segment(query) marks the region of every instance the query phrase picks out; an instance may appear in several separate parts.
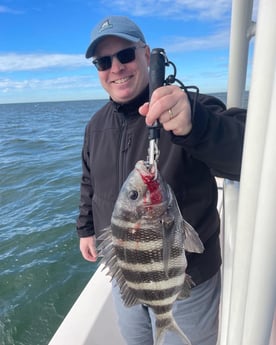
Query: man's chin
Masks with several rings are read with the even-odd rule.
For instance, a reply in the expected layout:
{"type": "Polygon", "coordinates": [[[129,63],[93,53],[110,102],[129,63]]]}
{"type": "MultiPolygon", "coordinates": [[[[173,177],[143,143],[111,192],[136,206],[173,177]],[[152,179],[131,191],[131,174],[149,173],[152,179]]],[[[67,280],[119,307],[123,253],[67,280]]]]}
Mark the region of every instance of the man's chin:
{"type": "Polygon", "coordinates": [[[112,100],[113,100],[118,103],[127,103],[134,99],[137,96],[132,92],[117,92],[116,94],[115,92],[113,96],[111,96],[112,100]]]}

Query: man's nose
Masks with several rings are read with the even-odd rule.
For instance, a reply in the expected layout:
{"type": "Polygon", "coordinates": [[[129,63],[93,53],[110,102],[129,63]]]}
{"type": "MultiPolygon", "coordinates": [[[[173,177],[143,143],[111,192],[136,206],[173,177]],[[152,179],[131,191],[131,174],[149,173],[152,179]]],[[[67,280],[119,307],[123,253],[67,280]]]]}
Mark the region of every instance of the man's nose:
{"type": "Polygon", "coordinates": [[[124,64],[122,64],[116,56],[112,56],[111,63],[111,69],[114,73],[115,72],[122,70],[124,68],[124,64]]]}

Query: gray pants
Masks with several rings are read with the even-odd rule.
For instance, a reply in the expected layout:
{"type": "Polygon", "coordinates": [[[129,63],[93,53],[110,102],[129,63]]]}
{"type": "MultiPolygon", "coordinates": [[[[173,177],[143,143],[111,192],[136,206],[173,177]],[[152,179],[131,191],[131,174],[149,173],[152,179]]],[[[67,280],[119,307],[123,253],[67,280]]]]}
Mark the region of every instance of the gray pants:
{"type": "MultiPolygon", "coordinates": [[[[220,273],[218,273],[209,280],[195,287],[191,291],[191,296],[185,300],[175,301],[173,309],[173,314],[177,323],[190,340],[193,345],[216,345],[218,333],[218,325],[220,294],[220,273]]],[[[127,345],[153,345],[153,340],[155,333],[155,318],[151,309],[141,305],[128,308],[123,305],[120,295],[118,287],[113,286],[113,297],[118,316],[119,325],[121,333],[126,341],[127,345]]],[[[183,345],[183,342],[176,333],[168,331],[165,336],[163,345],[183,345]]]]}

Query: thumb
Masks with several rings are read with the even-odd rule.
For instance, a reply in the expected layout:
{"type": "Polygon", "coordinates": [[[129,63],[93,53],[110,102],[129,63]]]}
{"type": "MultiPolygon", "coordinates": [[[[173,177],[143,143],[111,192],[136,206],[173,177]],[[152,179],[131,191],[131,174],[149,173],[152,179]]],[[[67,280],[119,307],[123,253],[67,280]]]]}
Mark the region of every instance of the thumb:
{"type": "Polygon", "coordinates": [[[90,248],[90,251],[93,257],[97,258],[98,254],[98,252],[95,246],[96,245],[92,245],[90,248]]]}
{"type": "Polygon", "coordinates": [[[142,106],[139,107],[139,112],[142,116],[146,116],[149,110],[149,102],[144,103],[142,106]]]}

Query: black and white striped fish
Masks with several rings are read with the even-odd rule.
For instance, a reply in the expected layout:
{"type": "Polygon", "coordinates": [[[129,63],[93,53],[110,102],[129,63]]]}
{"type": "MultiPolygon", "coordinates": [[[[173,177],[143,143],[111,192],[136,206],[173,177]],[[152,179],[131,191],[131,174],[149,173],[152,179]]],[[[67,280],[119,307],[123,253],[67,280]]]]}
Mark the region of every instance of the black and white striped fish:
{"type": "Polygon", "coordinates": [[[172,310],[173,303],[178,299],[188,297],[193,283],[190,277],[185,274],[187,264],[185,250],[198,253],[203,252],[204,248],[196,232],[182,217],[174,194],[169,186],[162,178],[156,169],[149,169],[144,161],[138,161],[122,187],[115,205],[111,220],[111,225],[100,237],[103,241],[99,248],[103,263],[109,270],[108,274],[118,282],[122,298],[126,306],[132,306],[140,303],[152,308],[156,317],[156,337],[154,345],[161,344],[166,330],[176,331],[182,339],[184,344],[191,345],[190,341],[176,323],[173,317],[172,310]]]}

